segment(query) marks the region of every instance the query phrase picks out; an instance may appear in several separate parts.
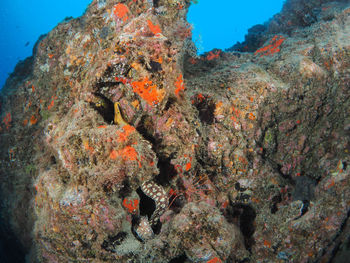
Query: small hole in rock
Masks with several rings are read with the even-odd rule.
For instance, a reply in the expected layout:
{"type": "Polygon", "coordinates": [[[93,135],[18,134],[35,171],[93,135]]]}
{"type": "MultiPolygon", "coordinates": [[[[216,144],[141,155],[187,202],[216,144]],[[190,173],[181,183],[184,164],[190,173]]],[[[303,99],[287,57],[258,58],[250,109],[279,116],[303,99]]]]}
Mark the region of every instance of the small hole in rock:
{"type": "Polygon", "coordinates": [[[272,201],[272,204],[270,206],[270,210],[272,214],[275,214],[278,210],[278,203],[282,202],[282,198],[280,194],[279,194],[277,195],[276,195],[273,197],[271,201],[272,201]]]}
{"type": "Polygon", "coordinates": [[[55,156],[52,155],[50,158],[50,162],[52,166],[53,165],[57,163],[56,160],[55,156]]]}

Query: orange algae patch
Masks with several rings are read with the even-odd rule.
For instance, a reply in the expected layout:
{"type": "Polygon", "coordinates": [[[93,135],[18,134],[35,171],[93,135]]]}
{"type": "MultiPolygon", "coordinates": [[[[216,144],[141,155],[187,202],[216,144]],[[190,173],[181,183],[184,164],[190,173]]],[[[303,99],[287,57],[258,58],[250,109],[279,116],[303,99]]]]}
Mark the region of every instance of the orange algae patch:
{"type": "Polygon", "coordinates": [[[115,160],[117,158],[118,154],[118,152],[117,151],[113,149],[110,153],[109,155],[110,159],[115,160]]]}
{"type": "Polygon", "coordinates": [[[131,83],[133,90],[136,93],[143,99],[151,106],[157,104],[163,99],[164,95],[164,91],[161,91],[157,89],[156,85],[152,85],[152,81],[149,80],[146,76],[143,80],[137,81],[131,83]]]}
{"type": "Polygon", "coordinates": [[[264,240],[264,246],[270,248],[271,248],[271,242],[267,240],[264,240]]]}
{"type": "Polygon", "coordinates": [[[129,213],[134,214],[138,210],[139,200],[137,199],[130,200],[126,198],[123,201],[123,206],[127,209],[129,213]]]}
{"type": "Polygon", "coordinates": [[[219,57],[219,56],[221,52],[221,50],[219,50],[215,52],[210,51],[206,58],[208,59],[206,60],[211,60],[219,57]]]}
{"type": "Polygon", "coordinates": [[[176,96],[179,96],[179,92],[182,90],[185,90],[185,87],[183,81],[183,77],[181,73],[178,77],[176,82],[175,83],[176,88],[175,92],[176,96]]]}
{"type": "Polygon", "coordinates": [[[131,146],[126,146],[126,147],[122,149],[117,152],[118,155],[122,156],[123,159],[126,160],[136,161],[138,156],[138,154],[135,149],[131,146]]]}
{"type": "Polygon", "coordinates": [[[186,153],[184,156],[185,158],[189,158],[189,162],[187,164],[186,162],[185,169],[187,171],[191,169],[191,165],[192,157],[187,155],[186,153]]]}
{"type": "Polygon", "coordinates": [[[137,100],[135,100],[131,103],[134,108],[139,109],[139,101],[137,100]]]}
{"type": "Polygon", "coordinates": [[[221,263],[222,262],[218,257],[214,257],[214,258],[206,262],[209,263],[221,263]]]}
{"type": "Polygon", "coordinates": [[[8,128],[9,130],[10,124],[10,123],[12,120],[11,113],[7,113],[3,119],[3,123],[5,124],[7,130],[8,128]]]}
{"type": "Polygon", "coordinates": [[[197,97],[199,100],[201,102],[206,99],[205,98],[200,92],[197,96],[197,97]]]}
{"type": "Polygon", "coordinates": [[[54,105],[54,101],[53,99],[49,105],[48,105],[47,109],[50,110],[54,105]]]}
{"type": "Polygon", "coordinates": [[[37,123],[38,120],[33,114],[30,119],[30,124],[33,125],[37,123]]]}
{"type": "Polygon", "coordinates": [[[153,21],[147,20],[148,26],[151,32],[155,35],[162,33],[162,32],[159,25],[155,25],[151,22],[153,21]]]}
{"type": "Polygon", "coordinates": [[[188,163],[187,163],[185,168],[186,170],[187,171],[191,169],[191,162],[190,162],[188,163]]]}
{"type": "Polygon", "coordinates": [[[165,124],[165,126],[169,129],[174,121],[170,116],[169,118],[165,124]]]}
{"type": "Polygon", "coordinates": [[[270,55],[272,55],[279,52],[280,50],[280,46],[285,40],[285,38],[283,36],[279,35],[275,35],[271,40],[269,45],[263,47],[255,51],[254,55],[261,54],[260,57],[270,55]]]}
{"type": "Polygon", "coordinates": [[[129,125],[124,125],[123,128],[124,132],[122,132],[118,131],[117,133],[118,137],[117,141],[120,142],[125,142],[130,134],[132,134],[135,130],[135,128],[133,126],[129,125]]]}
{"type": "Polygon", "coordinates": [[[94,148],[90,146],[88,141],[86,140],[83,141],[84,149],[91,152],[95,151],[94,150],[94,148]]]}
{"type": "Polygon", "coordinates": [[[123,20],[123,22],[126,22],[128,19],[128,15],[129,9],[125,4],[119,3],[114,6],[114,10],[113,13],[119,18],[123,20]]]}
{"type": "Polygon", "coordinates": [[[256,118],[256,117],[253,113],[249,113],[248,118],[251,120],[255,120],[256,118]]]}

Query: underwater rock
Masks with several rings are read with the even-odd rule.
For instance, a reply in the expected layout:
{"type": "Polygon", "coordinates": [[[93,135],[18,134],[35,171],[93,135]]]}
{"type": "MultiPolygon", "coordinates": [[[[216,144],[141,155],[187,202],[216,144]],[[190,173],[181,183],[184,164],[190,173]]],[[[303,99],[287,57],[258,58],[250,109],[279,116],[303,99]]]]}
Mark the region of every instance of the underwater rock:
{"type": "Polygon", "coordinates": [[[303,262],[325,262],[333,259],[349,238],[350,190],[350,132],[349,103],[350,71],[350,6],[348,1],[317,1],[287,0],[283,10],[270,21],[249,31],[246,48],[230,52],[215,50],[197,57],[190,40],[191,28],[185,19],[190,0],[128,1],[94,0],[82,17],[62,22],[37,42],[33,57],[20,64],[8,79],[0,97],[0,183],[2,230],[30,262],[303,262]]]}

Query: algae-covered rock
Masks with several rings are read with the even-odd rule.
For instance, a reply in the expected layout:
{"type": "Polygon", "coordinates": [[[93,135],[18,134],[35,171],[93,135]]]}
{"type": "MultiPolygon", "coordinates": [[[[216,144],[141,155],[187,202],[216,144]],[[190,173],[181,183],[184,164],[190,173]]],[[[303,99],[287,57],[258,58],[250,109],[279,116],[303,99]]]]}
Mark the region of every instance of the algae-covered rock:
{"type": "Polygon", "coordinates": [[[23,251],[29,262],[321,262],[330,261],[349,236],[350,186],[349,147],[350,123],[349,115],[350,59],[350,7],[347,1],[316,1],[286,0],[283,10],[264,26],[257,26],[250,30],[247,38],[246,49],[235,48],[246,52],[213,50],[202,56],[196,56],[190,38],[192,29],[185,19],[191,0],[127,1],[94,0],[82,17],[62,22],[46,35],[39,39],[32,57],[18,66],[1,92],[0,156],[1,232],[8,236],[8,243],[23,251]]]}

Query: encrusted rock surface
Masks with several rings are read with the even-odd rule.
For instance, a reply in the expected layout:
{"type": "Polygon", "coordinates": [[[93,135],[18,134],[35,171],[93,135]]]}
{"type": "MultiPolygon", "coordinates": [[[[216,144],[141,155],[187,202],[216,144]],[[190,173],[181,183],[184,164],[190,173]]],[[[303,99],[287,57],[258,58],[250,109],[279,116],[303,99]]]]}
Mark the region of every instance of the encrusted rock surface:
{"type": "Polygon", "coordinates": [[[62,22],[37,43],[33,57],[19,64],[1,92],[0,171],[2,235],[7,234],[8,246],[16,244],[30,262],[326,262],[333,259],[349,237],[350,191],[349,145],[350,131],[350,6],[348,1],[287,1],[283,10],[264,26],[252,29],[246,40],[244,52],[215,50],[196,58],[190,40],[191,28],[186,19],[189,0],[127,1],[94,0],[81,18],[62,22]]]}

